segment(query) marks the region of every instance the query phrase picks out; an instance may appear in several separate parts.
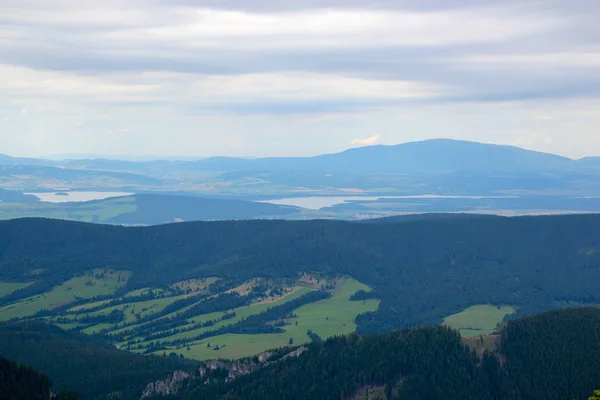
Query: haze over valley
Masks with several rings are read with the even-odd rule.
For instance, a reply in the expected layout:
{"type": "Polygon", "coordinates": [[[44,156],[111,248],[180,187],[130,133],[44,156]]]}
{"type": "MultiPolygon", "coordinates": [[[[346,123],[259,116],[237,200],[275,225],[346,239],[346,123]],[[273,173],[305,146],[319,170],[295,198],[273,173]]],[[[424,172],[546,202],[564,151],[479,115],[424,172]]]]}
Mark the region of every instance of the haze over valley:
{"type": "Polygon", "coordinates": [[[155,161],[137,162],[103,159],[58,161],[4,157],[0,162],[1,177],[4,189],[0,217],[4,219],[25,216],[51,217],[96,222],[146,225],[179,221],[257,218],[312,219],[316,218],[361,219],[422,212],[462,212],[510,215],[594,212],[600,210],[600,165],[592,158],[578,160],[511,147],[441,139],[390,146],[373,146],[354,149],[340,153],[304,158],[211,158],[195,161],[155,161]]]}

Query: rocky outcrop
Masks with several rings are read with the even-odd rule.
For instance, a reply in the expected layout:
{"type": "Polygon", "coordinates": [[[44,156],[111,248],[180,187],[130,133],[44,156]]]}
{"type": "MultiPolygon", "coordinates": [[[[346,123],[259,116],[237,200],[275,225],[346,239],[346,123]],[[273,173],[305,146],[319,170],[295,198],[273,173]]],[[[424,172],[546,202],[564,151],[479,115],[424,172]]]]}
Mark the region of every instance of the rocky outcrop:
{"type": "Polygon", "coordinates": [[[223,360],[214,360],[202,362],[197,371],[197,374],[191,375],[182,371],[177,371],[165,381],[158,381],[148,384],[142,395],[141,399],[159,395],[166,396],[176,394],[183,382],[189,379],[193,379],[203,381],[208,384],[211,381],[210,376],[212,371],[222,370],[226,371],[227,375],[226,382],[234,380],[242,376],[247,375],[259,369],[288,359],[298,357],[309,349],[303,346],[296,349],[278,359],[273,361],[269,361],[273,356],[273,352],[265,352],[251,358],[231,361],[223,360]]]}
{"type": "Polygon", "coordinates": [[[211,372],[220,369],[225,370],[229,373],[226,381],[234,380],[241,376],[249,374],[263,366],[268,365],[267,361],[272,357],[273,353],[271,352],[265,352],[260,354],[256,357],[233,361],[215,360],[204,362],[201,365],[198,370],[200,379],[204,379],[211,372]]]}
{"type": "Polygon", "coordinates": [[[298,357],[303,353],[309,350],[308,349],[307,347],[301,347],[289,353],[283,357],[278,361],[282,361],[285,360],[289,358],[293,358],[298,357]]]}
{"type": "Polygon", "coordinates": [[[175,371],[172,376],[167,379],[163,381],[158,381],[148,384],[144,390],[142,394],[141,399],[153,396],[160,395],[165,396],[172,395],[176,394],[182,382],[190,378],[190,374],[183,371],[175,371]]]}

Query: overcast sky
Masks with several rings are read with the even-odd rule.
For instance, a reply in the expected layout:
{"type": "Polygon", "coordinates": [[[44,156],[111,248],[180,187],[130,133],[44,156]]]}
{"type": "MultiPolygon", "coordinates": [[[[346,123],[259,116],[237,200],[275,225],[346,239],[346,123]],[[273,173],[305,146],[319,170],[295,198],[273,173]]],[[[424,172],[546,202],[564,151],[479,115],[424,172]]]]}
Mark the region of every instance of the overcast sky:
{"type": "Polygon", "coordinates": [[[327,153],[370,144],[392,144],[439,137],[515,145],[577,158],[600,153],[600,0],[485,1],[477,0],[228,0],[201,1],[183,0],[0,0],[0,153],[22,156],[61,154],[99,154],[117,156],[285,156],[327,153]]]}

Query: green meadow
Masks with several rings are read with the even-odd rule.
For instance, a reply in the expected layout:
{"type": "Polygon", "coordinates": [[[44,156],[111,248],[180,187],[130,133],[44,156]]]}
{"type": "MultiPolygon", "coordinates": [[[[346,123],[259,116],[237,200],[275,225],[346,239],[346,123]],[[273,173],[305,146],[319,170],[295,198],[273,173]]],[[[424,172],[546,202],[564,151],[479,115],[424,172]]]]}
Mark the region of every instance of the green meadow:
{"type": "MultiPolygon", "coordinates": [[[[284,333],[251,335],[227,334],[213,337],[168,350],[195,359],[204,359],[219,358],[232,359],[250,356],[269,349],[289,345],[291,340],[292,344],[297,345],[310,342],[311,340],[307,333],[309,329],[324,339],[338,335],[348,334],[356,330],[355,318],[359,315],[366,312],[375,311],[379,305],[379,300],[372,299],[365,301],[350,301],[350,297],[359,290],[370,290],[369,287],[353,279],[343,279],[338,284],[333,296],[329,299],[303,306],[293,312],[298,317],[287,319],[284,333]]],[[[156,354],[162,354],[161,350],[156,354]]]]}
{"type": "Polygon", "coordinates": [[[32,282],[27,283],[15,282],[0,282],[0,297],[6,296],[12,293],[17,290],[24,288],[34,283],[32,282]]]}
{"type": "Polygon", "coordinates": [[[87,299],[99,296],[112,294],[120,287],[125,285],[130,273],[126,271],[107,271],[98,269],[81,276],[72,278],[53,288],[48,292],[27,298],[18,302],[0,308],[0,321],[6,321],[11,319],[31,316],[40,311],[45,309],[49,310],[66,305],[80,299],[87,299]]]}
{"type": "MultiPolygon", "coordinates": [[[[273,283],[266,280],[254,279],[228,291],[235,291],[246,297],[260,281],[272,289],[277,288],[276,294],[269,294],[269,289],[264,295],[253,298],[254,303],[233,309],[196,315],[182,320],[179,315],[207,299],[202,297],[187,305],[168,314],[164,313],[165,308],[177,301],[199,294],[215,297],[207,289],[219,279],[215,278],[192,279],[175,283],[168,287],[139,289],[113,296],[128,280],[129,272],[97,269],[81,276],[72,278],[44,293],[30,297],[0,308],[0,321],[33,316],[41,310],[53,310],[77,301],[77,305],[41,318],[65,329],[77,329],[88,335],[101,334],[112,335],[120,347],[139,353],[153,351],[157,354],[175,352],[191,359],[236,358],[253,355],[272,348],[311,342],[309,331],[324,339],[337,335],[348,334],[356,330],[355,318],[360,314],[377,310],[380,300],[350,301],[351,296],[360,290],[371,290],[368,286],[348,277],[329,279],[304,275],[294,283],[273,283]],[[193,340],[197,336],[241,322],[245,319],[299,298],[310,292],[325,288],[333,294],[330,298],[298,307],[283,322],[283,333],[269,334],[223,334],[200,340],[193,340]],[[157,351],[147,346],[157,346],[154,339],[147,339],[148,329],[155,326],[163,344],[157,351]],[[118,322],[107,319],[115,311],[123,312],[118,322]],[[169,321],[178,321],[175,330],[170,330],[169,321]],[[198,328],[197,324],[209,322],[215,321],[212,325],[198,328]],[[233,313],[233,318],[220,320],[224,315],[233,313]],[[168,344],[182,340],[182,345],[168,344]],[[163,320],[168,323],[160,325],[156,323],[163,320]],[[144,336],[136,336],[136,330],[144,336]]],[[[29,283],[2,283],[0,288],[5,294],[23,287],[29,283]]]]}
{"type": "Polygon", "coordinates": [[[477,305],[470,307],[459,313],[450,316],[445,319],[443,324],[457,330],[464,337],[469,337],[481,335],[487,335],[493,333],[497,325],[502,322],[505,316],[512,314],[516,312],[515,308],[508,306],[496,306],[487,304],[485,305],[477,305]]]}
{"type": "Polygon", "coordinates": [[[137,211],[136,201],[134,197],[120,197],[118,198],[112,198],[99,201],[80,203],[40,203],[28,204],[0,203],[0,220],[30,217],[54,218],[56,219],[77,220],[87,222],[105,222],[120,215],[137,211]]]}

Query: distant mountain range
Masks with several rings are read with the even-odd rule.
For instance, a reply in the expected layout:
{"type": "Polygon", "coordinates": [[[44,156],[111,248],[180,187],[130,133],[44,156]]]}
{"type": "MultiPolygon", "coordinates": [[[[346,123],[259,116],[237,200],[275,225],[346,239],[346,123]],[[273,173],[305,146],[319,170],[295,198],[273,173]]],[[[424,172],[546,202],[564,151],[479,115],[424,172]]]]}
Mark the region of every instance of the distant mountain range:
{"type": "Polygon", "coordinates": [[[379,145],[350,149],[340,153],[322,155],[313,157],[293,158],[263,158],[246,160],[231,158],[212,158],[196,162],[195,165],[200,168],[223,170],[269,170],[278,168],[295,169],[382,173],[420,173],[485,172],[542,171],[561,169],[587,170],[587,164],[594,163],[577,161],[568,158],[514,147],[445,139],[426,140],[390,146],[379,145]]]}
{"type": "Polygon", "coordinates": [[[600,157],[591,157],[575,160],[566,157],[524,149],[512,146],[498,145],[447,139],[433,139],[396,145],[377,145],[350,149],[339,153],[319,155],[312,157],[284,157],[250,158],[214,157],[198,160],[169,161],[165,160],[143,161],[125,161],[102,158],[58,161],[28,158],[14,158],[0,154],[0,165],[34,165],[57,166],[80,169],[115,170],[149,170],[155,168],[190,169],[228,171],[253,170],[271,170],[275,168],[363,172],[442,173],[467,171],[496,172],[562,170],[597,172],[596,168],[600,168],[600,157]]]}
{"type": "MultiPolygon", "coordinates": [[[[58,161],[0,156],[0,187],[24,192],[68,190],[147,192],[172,192],[177,194],[210,197],[216,196],[252,200],[321,195],[390,195],[527,196],[600,197],[600,157],[590,157],[579,160],[513,147],[444,139],[437,139],[390,146],[372,146],[352,149],[339,153],[307,157],[244,158],[216,157],[193,161],[170,161],[162,160],[138,162],[105,159],[71,160],[58,161]]],[[[565,204],[564,210],[572,210],[571,206],[565,204]]]]}

